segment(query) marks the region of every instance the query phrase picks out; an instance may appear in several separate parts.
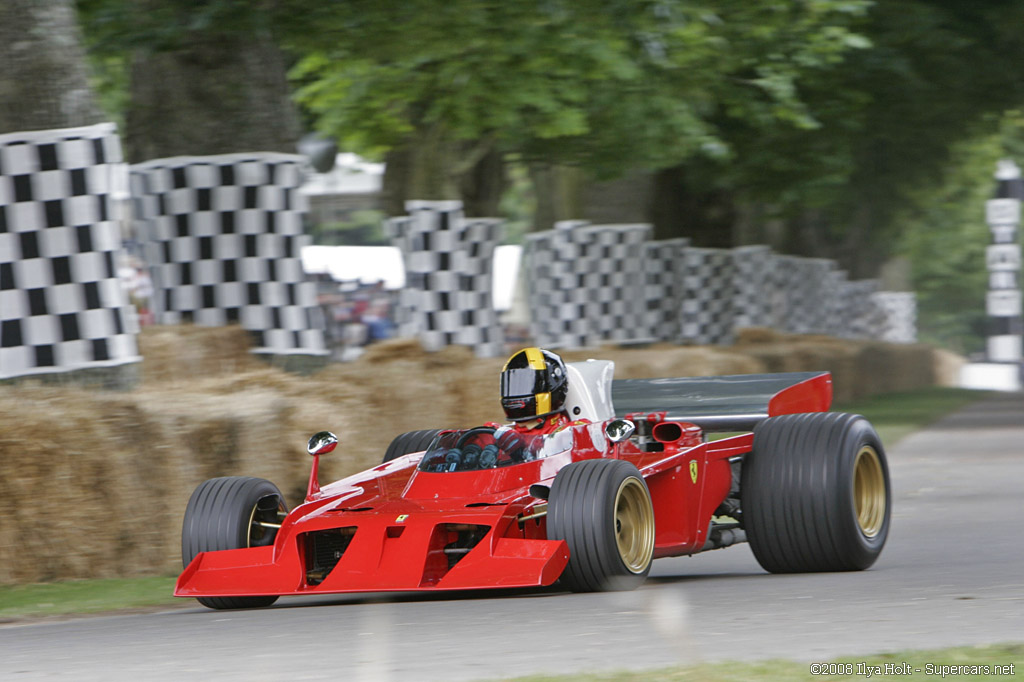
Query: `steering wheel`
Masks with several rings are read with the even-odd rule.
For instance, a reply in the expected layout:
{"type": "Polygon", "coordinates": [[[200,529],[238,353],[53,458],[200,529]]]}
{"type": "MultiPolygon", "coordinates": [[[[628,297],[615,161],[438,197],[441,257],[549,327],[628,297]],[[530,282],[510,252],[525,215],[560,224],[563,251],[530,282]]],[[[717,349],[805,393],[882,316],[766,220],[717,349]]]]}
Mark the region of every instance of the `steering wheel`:
{"type": "Polygon", "coordinates": [[[462,448],[471,437],[486,434],[494,434],[497,430],[492,427],[481,426],[479,427],[472,428],[468,430],[460,436],[455,445],[456,448],[462,448]]]}

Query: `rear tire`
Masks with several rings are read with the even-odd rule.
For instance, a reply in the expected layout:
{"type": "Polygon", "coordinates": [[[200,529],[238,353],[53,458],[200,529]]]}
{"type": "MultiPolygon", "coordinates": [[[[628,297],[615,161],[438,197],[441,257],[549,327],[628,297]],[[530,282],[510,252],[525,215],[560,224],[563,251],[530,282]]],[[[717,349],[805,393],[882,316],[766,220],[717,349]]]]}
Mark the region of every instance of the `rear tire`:
{"type": "Polygon", "coordinates": [[[635,589],[647,578],[653,558],[655,531],[654,513],[649,491],[643,477],[633,464],[622,460],[595,459],[571,463],[557,473],[550,490],[547,520],[547,532],[549,539],[565,539],[570,551],[569,562],[561,577],[562,584],[574,591],[602,591],[635,589]]]}
{"type": "Polygon", "coordinates": [[[427,449],[433,440],[441,431],[440,429],[428,429],[408,432],[396,436],[387,449],[382,462],[385,463],[404,455],[423,451],[427,449]]]}
{"type": "Polygon", "coordinates": [[[813,413],[782,416],[765,420],[755,428],[753,450],[743,460],[741,487],[742,517],[749,544],[761,567],[775,573],[863,570],[874,564],[887,540],[892,507],[890,481],[884,449],[875,430],[863,416],[838,413],[813,413]]]}
{"type": "MultiPolygon", "coordinates": [[[[279,489],[272,482],[252,477],[221,477],[207,480],[195,489],[189,501],[184,516],[182,531],[182,565],[187,566],[200,552],[225,550],[272,545],[278,529],[261,527],[257,522],[281,523],[281,512],[287,512],[287,506],[279,489]]],[[[254,596],[250,597],[198,597],[198,601],[209,608],[222,609],[255,608],[269,606],[277,600],[278,596],[254,596]]]]}

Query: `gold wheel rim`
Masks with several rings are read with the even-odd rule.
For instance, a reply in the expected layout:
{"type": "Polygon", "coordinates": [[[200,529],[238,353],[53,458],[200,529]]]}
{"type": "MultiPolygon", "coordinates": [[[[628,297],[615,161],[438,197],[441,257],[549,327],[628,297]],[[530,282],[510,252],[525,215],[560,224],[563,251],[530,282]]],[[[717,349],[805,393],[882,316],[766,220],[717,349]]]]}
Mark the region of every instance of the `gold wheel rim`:
{"type": "Polygon", "coordinates": [[[653,557],[654,541],[654,516],[649,494],[641,481],[634,477],[629,477],[620,484],[615,500],[615,521],[616,541],[619,554],[628,570],[635,574],[641,574],[648,568],[653,557]]]}
{"type": "MultiPolygon", "coordinates": [[[[269,531],[258,523],[257,515],[260,511],[259,506],[259,502],[266,498],[261,498],[253,507],[250,515],[248,528],[249,530],[246,540],[246,548],[253,548],[253,542],[261,542],[269,531]]],[[[283,501],[278,497],[278,504],[275,512],[278,519],[282,518],[286,513],[283,501]]],[[[276,535],[276,528],[272,532],[276,535]]]]}
{"type": "Polygon", "coordinates": [[[870,538],[877,536],[881,530],[884,522],[887,502],[885,480],[880,457],[873,447],[866,445],[861,448],[856,457],[854,467],[854,498],[858,525],[864,535],[870,538]]]}

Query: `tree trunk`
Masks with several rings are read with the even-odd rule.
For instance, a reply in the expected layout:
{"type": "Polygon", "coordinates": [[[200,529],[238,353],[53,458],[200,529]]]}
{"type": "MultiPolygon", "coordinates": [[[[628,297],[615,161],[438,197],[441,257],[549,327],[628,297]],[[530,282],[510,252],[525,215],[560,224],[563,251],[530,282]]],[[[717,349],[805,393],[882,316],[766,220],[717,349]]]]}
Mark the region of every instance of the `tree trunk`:
{"type": "Polygon", "coordinates": [[[587,182],[583,189],[583,217],[595,224],[627,224],[650,223],[654,184],[654,175],[648,170],[632,170],[613,180],[587,182]]]}
{"type": "Polygon", "coordinates": [[[126,155],[131,162],[182,155],[204,155],[264,151],[295,153],[299,130],[297,113],[290,100],[284,57],[268,34],[235,35],[197,34],[190,39],[186,49],[164,52],[138,51],[133,57],[131,68],[130,100],[126,114],[126,155]]]}
{"type": "Polygon", "coordinates": [[[655,176],[652,212],[655,239],[663,239],[685,237],[690,239],[693,246],[711,248],[730,248],[734,245],[733,228],[737,218],[734,204],[735,198],[726,190],[705,188],[703,184],[694,182],[689,175],[693,171],[682,166],[661,170],[655,176]]]}
{"type": "Polygon", "coordinates": [[[434,125],[422,128],[408,138],[405,144],[388,152],[383,187],[382,206],[386,214],[391,216],[404,215],[406,200],[462,200],[466,216],[481,217],[493,217],[498,215],[500,201],[507,185],[503,156],[486,140],[470,143],[447,140],[443,126],[434,125]]]}
{"type": "Polygon", "coordinates": [[[536,200],[533,231],[551,230],[556,222],[563,220],[582,219],[584,214],[582,207],[582,176],[580,170],[572,167],[533,163],[529,165],[529,173],[534,189],[536,200]]]}
{"type": "Polygon", "coordinates": [[[502,197],[508,186],[504,158],[500,152],[491,147],[460,180],[460,187],[466,215],[472,217],[498,217],[502,197]]]}
{"type": "Polygon", "coordinates": [[[42,130],[96,124],[104,119],[90,87],[88,67],[72,0],[1,0],[0,6],[0,133],[28,130],[42,130]]]}

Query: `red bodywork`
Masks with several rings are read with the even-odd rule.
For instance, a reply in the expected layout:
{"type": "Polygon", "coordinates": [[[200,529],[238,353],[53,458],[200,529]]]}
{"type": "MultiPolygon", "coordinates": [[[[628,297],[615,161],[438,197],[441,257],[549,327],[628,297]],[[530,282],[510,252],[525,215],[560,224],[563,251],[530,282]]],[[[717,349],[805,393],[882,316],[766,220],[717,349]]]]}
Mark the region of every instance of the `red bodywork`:
{"type": "MultiPolygon", "coordinates": [[[[591,458],[622,458],[635,464],[648,484],[655,514],[655,558],[693,554],[703,549],[713,513],[728,495],[732,482],[730,458],[749,453],[754,440],[751,432],[705,443],[702,428],[680,421],[666,421],[664,413],[627,415],[636,422],[645,422],[661,451],[649,451],[628,440],[613,446],[606,440],[603,423],[571,427],[571,448],[548,457],[496,469],[435,473],[416,469],[422,453],[407,455],[321,488],[311,476],[308,499],[286,516],[272,546],[199,553],[180,575],[174,595],[182,597],[285,595],[379,591],[448,590],[545,586],[556,582],[570,558],[565,541],[546,539],[546,501],[529,494],[532,484],[550,486],[559,470],[571,462],[591,458]],[[317,561],[335,562],[327,572],[311,572],[317,561]],[[464,541],[455,562],[449,556],[461,537],[464,541]]],[[[827,410],[831,401],[831,377],[826,373],[779,391],[769,402],[768,415],[827,410]]]]}

